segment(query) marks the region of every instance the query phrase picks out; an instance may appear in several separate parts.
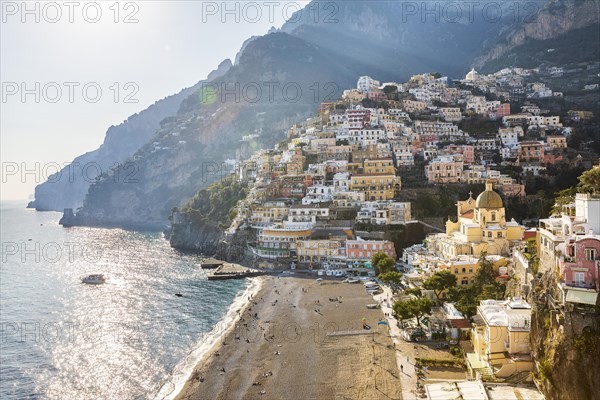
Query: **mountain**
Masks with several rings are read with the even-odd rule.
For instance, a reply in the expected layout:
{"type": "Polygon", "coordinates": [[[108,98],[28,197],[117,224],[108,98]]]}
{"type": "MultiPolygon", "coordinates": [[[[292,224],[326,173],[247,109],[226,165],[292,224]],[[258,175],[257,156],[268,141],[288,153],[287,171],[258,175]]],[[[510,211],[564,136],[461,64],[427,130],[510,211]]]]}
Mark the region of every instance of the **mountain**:
{"type": "MultiPolygon", "coordinates": [[[[117,126],[111,126],[107,131],[103,144],[97,149],[84,154],[74,159],[69,166],[65,167],[59,172],[49,177],[47,182],[42,183],[35,188],[35,196],[33,201],[29,203],[28,207],[41,211],[62,211],[66,208],[76,209],[82,206],[86,194],[91,183],[95,181],[100,172],[109,170],[132,155],[149,140],[160,126],[160,121],[170,116],[175,115],[182,101],[192,93],[197,90],[204,81],[183,90],[178,93],[157,101],[146,109],[131,116],[125,121],[117,126]]],[[[210,73],[207,80],[211,81],[227,72],[231,65],[230,60],[226,60],[219,65],[217,69],[210,73]]]]}
{"type": "Polygon", "coordinates": [[[381,80],[403,81],[415,73],[439,71],[452,77],[463,76],[479,55],[489,54],[509,32],[516,32],[523,23],[514,18],[510,11],[511,4],[486,0],[477,3],[473,19],[465,12],[459,19],[443,12],[443,3],[429,3],[438,8],[438,15],[427,14],[427,9],[417,10],[414,15],[408,5],[426,7],[425,2],[381,1],[343,1],[311,2],[278,31],[247,40],[236,58],[235,64],[223,75],[198,87],[182,101],[176,114],[164,119],[152,137],[132,155],[115,168],[103,173],[90,187],[78,215],[63,220],[66,225],[91,225],[114,226],[144,229],[164,229],[173,208],[181,206],[199,190],[230,172],[231,163],[245,158],[260,148],[271,147],[281,139],[289,126],[314,114],[321,101],[338,99],[342,90],[354,86],[359,75],[370,75],[381,80]],[[485,5],[500,5],[500,16],[492,21],[481,17],[485,5]],[[321,10],[317,19],[315,12],[316,7],[321,10]]]}
{"type": "Polygon", "coordinates": [[[596,0],[551,0],[538,12],[534,13],[522,24],[516,25],[503,33],[496,43],[474,61],[473,66],[486,74],[510,66],[518,66],[526,68],[533,68],[542,64],[559,65],[582,62],[597,62],[600,58],[600,3],[596,0]]]}
{"type": "Polygon", "coordinates": [[[312,115],[322,100],[338,98],[341,88],[353,86],[359,73],[363,71],[380,72],[377,68],[364,63],[351,62],[348,57],[331,55],[327,51],[294,36],[281,32],[276,32],[254,39],[246,44],[237,64],[221,77],[205,85],[184,100],[176,115],[163,120],[155,135],[143,146],[122,164],[99,177],[90,187],[83,206],[74,218],[63,221],[67,225],[96,225],[148,229],[165,229],[172,208],[183,204],[200,189],[228,174],[231,167],[225,168],[225,161],[245,159],[257,149],[272,146],[281,139],[289,126],[312,115]],[[259,135],[251,140],[242,140],[246,135],[259,135]]]}
{"type": "MultiPolygon", "coordinates": [[[[503,32],[512,28],[516,23],[511,10],[511,3],[486,0],[472,3],[470,8],[467,2],[454,2],[449,6],[443,2],[429,2],[364,0],[360,1],[314,1],[284,24],[281,30],[296,36],[338,55],[349,55],[356,61],[368,59],[371,64],[379,66],[383,73],[378,80],[406,80],[415,74],[438,71],[453,78],[463,77],[470,68],[473,59],[490,47],[502,36],[503,32]]],[[[541,7],[546,0],[528,2],[541,7]]]]}

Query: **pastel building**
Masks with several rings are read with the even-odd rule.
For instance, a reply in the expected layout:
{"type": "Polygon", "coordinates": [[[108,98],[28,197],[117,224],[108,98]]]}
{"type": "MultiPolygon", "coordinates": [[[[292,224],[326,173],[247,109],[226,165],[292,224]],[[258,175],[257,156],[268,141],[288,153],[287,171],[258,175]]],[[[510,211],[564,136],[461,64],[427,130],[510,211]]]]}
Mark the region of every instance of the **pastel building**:
{"type": "Polygon", "coordinates": [[[361,238],[357,238],[356,240],[346,240],[346,253],[348,261],[369,261],[376,252],[383,252],[396,260],[396,254],[394,245],[391,241],[385,240],[365,240],[361,238]]]}
{"type": "Polygon", "coordinates": [[[444,258],[451,258],[461,255],[471,255],[478,258],[482,252],[492,255],[509,256],[511,247],[522,239],[525,228],[513,220],[508,222],[505,218],[505,210],[502,199],[493,189],[493,182],[489,180],[486,183],[486,189],[475,200],[470,196],[466,201],[457,201],[457,222],[450,220],[446,221],[446,233],[432,235],[428,237],[435,249],[436,254],[444,258]]]}
{"type": "Polygon", "coordinates": [[[478,374],[485,378],[505,378],[520,372],[533,371],[533,362],[530,345],[531,313],[531,306],[523,300],[516,298],[505,301],[489,300],[482,300],[477,308],[477,314],[473,317],[474,322],[471,337],[474,353],[467,353],[468,367],[469,371],[473,377],[478,374]]]}

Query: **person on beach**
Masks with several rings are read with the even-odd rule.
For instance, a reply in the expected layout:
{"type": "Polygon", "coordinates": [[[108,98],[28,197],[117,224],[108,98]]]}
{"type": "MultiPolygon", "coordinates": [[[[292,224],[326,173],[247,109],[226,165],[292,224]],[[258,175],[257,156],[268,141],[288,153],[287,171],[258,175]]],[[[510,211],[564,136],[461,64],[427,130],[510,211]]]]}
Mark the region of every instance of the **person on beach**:
{"type": "Polygon", "coordinates": [[[403,365],[400,365],[401,372],[403,372],[403,365]]]}

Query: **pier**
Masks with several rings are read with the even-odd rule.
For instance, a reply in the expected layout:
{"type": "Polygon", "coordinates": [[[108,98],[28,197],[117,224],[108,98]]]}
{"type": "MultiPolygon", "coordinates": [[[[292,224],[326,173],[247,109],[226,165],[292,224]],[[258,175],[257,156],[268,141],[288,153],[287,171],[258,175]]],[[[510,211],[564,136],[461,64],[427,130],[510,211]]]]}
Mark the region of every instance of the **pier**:
{"type": "Polygon", "coordinates": [[[253,277],[267,274],[270,272],[245,267],[238,264],[229,263],[225,263],[218,267],[208,274],[208,280],[216,280],[237,279],[241,279],[249,277],[253,277]]]}

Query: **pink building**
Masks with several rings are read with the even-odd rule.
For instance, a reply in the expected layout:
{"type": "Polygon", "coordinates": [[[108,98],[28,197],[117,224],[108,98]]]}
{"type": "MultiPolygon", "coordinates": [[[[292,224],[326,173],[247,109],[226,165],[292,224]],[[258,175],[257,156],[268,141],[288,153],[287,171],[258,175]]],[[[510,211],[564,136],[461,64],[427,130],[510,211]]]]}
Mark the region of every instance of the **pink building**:
{"type": "Polygon", "coordinates": [[[378,252],[383,252],[396,260],[396,254],[393,242],[385,240],[381,241],[377,240],[368,240],[358,239],[356,240],[350,240],[346,241],[346,253],[348,260],[370,260],[373,255],[378,252]]]}
{"type": "Polygon", "coordinates": [[[462,154],[463,158],[463,164],[470,164],[474,163],[475,159],[475,153],[474,146],[470,145],[457,145],[453,144],[445,147],[444,150],[451,154],[455,154],[457,153],[462,154]]]}
{"type": "Polygon", "coordinates": [[[600,286],[598,281],[600,265],[600,235],[587,235],[585,236],[576,238],[574,242],[567,243],[566,254],[565,261],[561,261],[560,266],[561,276],[565,285],[568,286],[600,290],[600,286]]]}

